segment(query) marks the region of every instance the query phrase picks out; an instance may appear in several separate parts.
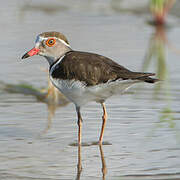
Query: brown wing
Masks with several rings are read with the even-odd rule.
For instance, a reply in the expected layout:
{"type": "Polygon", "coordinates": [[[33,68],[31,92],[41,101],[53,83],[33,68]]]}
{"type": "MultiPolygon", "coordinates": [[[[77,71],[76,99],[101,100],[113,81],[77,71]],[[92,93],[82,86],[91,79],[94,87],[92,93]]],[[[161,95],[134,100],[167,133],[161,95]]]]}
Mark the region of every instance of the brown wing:
{"type": "Polygon", "coordinates": [[[114,81],[118,79],[126,80],[129,79],[137,79],[148,82],[155,80],[147,76],[151,76],[155,74],[149,73],[145,73],[133,72],[120,65],[116,63],[110,59],[100,55],[91,53],[75,51],[70,51],[72,52],[68,52],[55,69],[51,74],[53,78],[66,79],[72,79],[81,81],[85,82],[87,86],[97,85],[97,84],[101,83],[105,83],[108,81],[114,81]]]}

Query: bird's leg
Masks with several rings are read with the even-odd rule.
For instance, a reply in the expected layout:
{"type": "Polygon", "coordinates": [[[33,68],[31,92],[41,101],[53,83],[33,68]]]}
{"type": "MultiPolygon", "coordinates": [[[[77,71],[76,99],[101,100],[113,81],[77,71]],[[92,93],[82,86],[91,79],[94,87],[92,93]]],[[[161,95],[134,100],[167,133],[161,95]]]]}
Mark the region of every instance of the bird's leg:
{"type": "Polygon", "coordinates": [[[101,131],[99,139],[99,144],[102,144],[103,137],[104,131],[105,126],[107,118],[107,113],[106,108],[104,103],[101,103],[101,104],[103,108],[103,112],[102,121],[103,119],[101,131]]]}
{"type": "Polygon", "coordinates": [[[82,125],[82,119],[80,111],[80,107],[76,107],[76,110],[78,118],[78,123],[77,121],[78,127],[78,145],[82,144],[81,143],[81,135],[82,131],[81,133],[82,125]]]}

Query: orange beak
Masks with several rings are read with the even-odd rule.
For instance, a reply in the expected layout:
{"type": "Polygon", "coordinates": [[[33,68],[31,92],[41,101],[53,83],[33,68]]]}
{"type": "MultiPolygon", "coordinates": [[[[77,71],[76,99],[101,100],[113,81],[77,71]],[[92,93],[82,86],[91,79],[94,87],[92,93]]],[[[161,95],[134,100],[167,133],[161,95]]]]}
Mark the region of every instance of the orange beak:
{"type": "Polygon", "coordinates": [[[23,55],[22,58],[23,59],[27,58],[31,56],[37,55],[40,50],[36,48],[32,48],[32,49],[23,55]]]}

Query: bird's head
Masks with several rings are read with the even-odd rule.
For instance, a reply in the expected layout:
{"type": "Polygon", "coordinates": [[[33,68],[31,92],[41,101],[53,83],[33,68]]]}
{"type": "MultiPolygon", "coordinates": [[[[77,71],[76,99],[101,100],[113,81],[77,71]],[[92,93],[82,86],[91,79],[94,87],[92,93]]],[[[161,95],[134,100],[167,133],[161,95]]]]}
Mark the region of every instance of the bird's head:
{"type": "Polygon", "coordinates": [[[62,56],[67,52],[71,50],[70,46],[67,39],[62,33],[56,32],[52,31],[54,32],[45,32],[38,35],[36,39],[34,48],[33,48],[22,56],[22,60],[31,56],[38,55],[46,57],[46,58],[51,65],[55,60],[56,60],[62,56]]]}

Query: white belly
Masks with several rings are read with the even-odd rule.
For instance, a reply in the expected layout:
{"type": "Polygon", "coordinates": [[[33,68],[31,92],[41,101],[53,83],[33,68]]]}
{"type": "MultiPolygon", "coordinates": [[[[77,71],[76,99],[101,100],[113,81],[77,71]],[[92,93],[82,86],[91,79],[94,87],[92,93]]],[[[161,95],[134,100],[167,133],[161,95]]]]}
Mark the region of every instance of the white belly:
{"type": "Polygon", "coordinates": [[[50,78],[52,82],[66,97],[76,105],[79,106],[81,106],[91,101],[102,102],[106,100],[109,97],[115,94],[121,94],[126,90],[133,84],[141,81],[125,80],[119,80],[112,82],[107,83],[94,86],[89,86],[87,87],[83,82],[72,80],[65,80],[55,79],[50,76],[50,78]]]}

